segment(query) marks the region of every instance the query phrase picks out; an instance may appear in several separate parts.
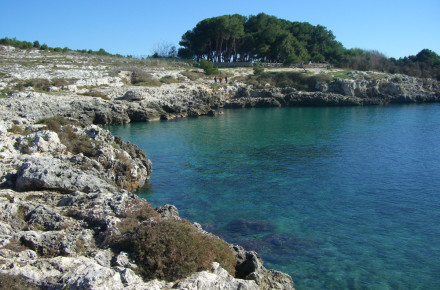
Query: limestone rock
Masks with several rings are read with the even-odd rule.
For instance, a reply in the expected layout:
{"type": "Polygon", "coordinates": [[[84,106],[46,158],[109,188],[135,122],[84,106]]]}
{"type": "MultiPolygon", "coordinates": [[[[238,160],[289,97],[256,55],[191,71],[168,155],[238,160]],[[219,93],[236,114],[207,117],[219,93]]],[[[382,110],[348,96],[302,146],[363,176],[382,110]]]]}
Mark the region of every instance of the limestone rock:
{"type": "Polygon", "coordinates": [[[53,210],[47,208],[43,205],[39,205],[31,210],[26,216],[26,221],[29,226],[33,228],[39,228],[43,229],[47,231],[60,230],[64,225],[64,218],[59,214],[53,210]]]}
{"type": "Polygon", "coordinates": [[[161,218],[179,217],[179,214],[177,208],[173,205],[166,204],[166,205],[158,207],[155,210],[163,217],[161,218]]]}
{"type": "Polygon", "coordinates": [[[131,91],[128,91],[123,95],[122,100],[133,102],[134,101],[141,101],[145,99],[145,95],[139,92],[130,90],[131,91]]]}
{"type": "Polygon", "coordinates": [[[60,153],[64,152],[66,150],[66,146],[61,143],[57,133],[50,131],[45,130],[30,134],[24,137],[19,137],[17,141],[18,147],[22,152],[29,153],[49,153],[53,154],[60,153]]]}
{"type": "Polygon", "coordinates": [[[136,269],[137,267],[134,263],[129,257],[129,255],[125,252],[120,252],[120,254],[116,256],[114,260],[113,265],[116,266],[133,269],[136,269]]]}
{"type": "Polygon", "coordinates": [[[84,171],[74,167],[67,162],[56,158],[45,157],[39,158],[35,158],[29,157],[20,167],[17,172],[17,176],[16,185],[17,189],[22,191],[27,190],[36,190],[47,189],[71,192],[78,190],[80,191],[89,192],[98,189],[116,190],[114,189],[116,188],[92,172],[85,173],[84,171]]]}
{"type": "Polygon", "coordinates": [[[227,271],[220,267],[218,263],[214,262],[211,270],[196,273],[185,279],[176,284],[173,288],[184,289],[220,289],[218,290],[228,289],[232,290],[233,289],[260,289],[257,284],[253,281],[249,281],[238,279],[233,278],[227,271]]]}
{"type": "Polygon", "coordinates": [[[235,246],[233,247],[237,262],[236,271],[236,276],[248,280],[253,280],[256,282],[260,289],[293,289],[293,282],[292,278],[288,275],[284,273],[278,271],[272,270],[268,270],[264,267],[262,262],[257,253],[250,251],[246,251],[240,246],[235,246]]]}

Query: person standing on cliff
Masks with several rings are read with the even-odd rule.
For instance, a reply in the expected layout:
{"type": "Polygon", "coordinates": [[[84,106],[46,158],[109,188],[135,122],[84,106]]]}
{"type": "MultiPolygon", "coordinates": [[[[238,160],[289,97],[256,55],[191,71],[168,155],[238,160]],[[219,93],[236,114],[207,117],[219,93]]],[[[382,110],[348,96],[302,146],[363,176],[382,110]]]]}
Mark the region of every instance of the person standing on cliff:
{"type": "Polygon", "coordinates": [[[222,80],[223,80],[221,76],[219,79],[220,84],[221,82],[222,84],[222,80]]]}
{"type": "Polygon", "coordinates": [[[217,79],[215,75],[214,80],[214,82],[217,83],[217,79]]]}
{"type": "Polygon", "coordinates": [[[225,83],[227,84],[228,83],[228,79],[226,75],[225,77],[225,83]]]}

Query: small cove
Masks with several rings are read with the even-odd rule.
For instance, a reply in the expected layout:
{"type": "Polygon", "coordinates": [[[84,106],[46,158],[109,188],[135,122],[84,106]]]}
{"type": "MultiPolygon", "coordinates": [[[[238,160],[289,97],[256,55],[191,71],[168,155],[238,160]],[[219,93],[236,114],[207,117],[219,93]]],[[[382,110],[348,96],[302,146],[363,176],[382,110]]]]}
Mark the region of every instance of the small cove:
{"type": "Polygon", "coordinates": [[[162,122],[138,123],[108,127],[114,135],[136,144],[147,153],[154,165],[149,187],[138,193],[156,206],[168,203],[176,205],[182,217],[201,223],[204,228],[222,237],[230,243],[237,243],[258,252],[267,266],[291,274],[297,289],[323,289],[358,288],[377,289],[440,288],[438,258],[440,254],[440,182],[438,178],[440,167],[440,104],[435,104],[363,107],[276,108],[229,110],[218,116],[162,122]]]}

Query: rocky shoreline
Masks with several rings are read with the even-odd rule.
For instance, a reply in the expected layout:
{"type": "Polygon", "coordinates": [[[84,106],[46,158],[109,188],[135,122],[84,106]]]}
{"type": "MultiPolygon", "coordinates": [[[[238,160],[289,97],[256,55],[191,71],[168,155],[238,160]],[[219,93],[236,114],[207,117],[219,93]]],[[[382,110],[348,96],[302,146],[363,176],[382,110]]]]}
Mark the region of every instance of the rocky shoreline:
{"type": "MultiPolygon", "coordinates": [[[[175,226],[188,223],[179,217],[177,209],[170,204],[154,209],[145,201],[132,192],[144,185],[152,172],[152,165],[146,154],[135,145],[123,141],[95,124],[113,124],[161,119],[174,110],[173,106],[161,106],[153,100],[143,103],[132,100],[138,92],[129,91],[120,96],[118,91],[119,81],[112,77],[110,81],[88,66],[86,79],[75,81],[96,84],[102,82],[108,85],[104,89],[114,93],[120,100],[80,95],[72,85],[42,93],[28,87],[0,100],[0,283],[2,287],[57,289],[178,289],[293,289],[293,282],[290,276],[277,271],[265,269],[257,253],[245,250],[239,246],[228,246],[234,261],[233,276],[216,261],[204,269],[171,279],[149,279],[142,275],[143,266],[139,264],[132,250],[115,246],[126,237],[137,238],[135,231],[153,225],[166,225],[168,220],[173,221],[175,226]],[[95,79],[89,75],[98,75],[95,79]]],[[[2,56],[11,66],[3,66],[2,88],[16,87],[18,83],[26,79],[26,73],[34,80],[35,70],[19,68],[23,51],[2,47],[2,51],[15,59],[2,56]]],[[[198,91],[187,97],[188,90],[183,90],[181,100],[204,111],[205,101],[198,91]]],[[[220,239],[204,231],[199,224],[193,223],[188,233],[204,242],[220,239]]],[[[162,95],[169,95],[171,105],[176,97],[173,91],[165,90],[159,98],[159,102],[168,99],[162,95]]],[[[190,108],[181,116],[199,115],[190,108]]]]}
{"type": "MultiPolygon", "coordinates": [[[[235,278],[216,262],[209,268],[172,281],[145,279],[133,253],[110,245],[137,230],[169,220],[182,221],[175,206],[167,205],[154,209],[144,200],[131,193],[146,183],[154,168],[145,153],[136,146],[113,136],[98,125],[119,124],[216,114],[219,108],[355,105],[380,105],[394,103],[440,102],[440,84],[436,81],[418,79],[400,75],[383,75],[379,78],[368,72],[351,72],[350,79],[338,79],[330,83],[316,83],[316,92],[304,92],[289,88],[272,88],[256,89],[240,81],[215,86],[210,78],[200,77],[200,71],[174,66],[164,68],[138,60],[99,57],[76,54],[51,53],[34,50],[20,50],[9,47],[0,47],[1,66],[0,75],[0,90],[9,94],[0,99],[0,273],[4,280],[21,277],[27,286],[55,289],[71,288],[138,289],[293,289],[293,281],[289,275],[265,268],[257,253],[245,250],[239,246],[229,246],[235,258],[235,278]],[[138,86],[132,84],[133,77],[141,70],[148,75],[145,80],[163,81],[161,86],[138,86]],[[131,230],[125,233],[121,226],[128,224],[131,230]]],[[[197,234],[213,238],[195,222],[193,228],[197,234]]],[[[231,74],[248,74],[249,70],[234,70],[231,74]]]]}

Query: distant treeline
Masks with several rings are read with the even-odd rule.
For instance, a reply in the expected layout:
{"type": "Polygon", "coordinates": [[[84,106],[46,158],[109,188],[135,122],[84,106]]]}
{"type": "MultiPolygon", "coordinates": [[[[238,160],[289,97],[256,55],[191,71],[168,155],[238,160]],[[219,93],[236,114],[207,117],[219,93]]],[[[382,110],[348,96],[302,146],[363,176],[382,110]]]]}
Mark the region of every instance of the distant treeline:
{"type": "Polygon", "coordinates": [[[261,13],[255,16],[246,17],[238,14],[215,17],[202,20],[193,29],[186,32],[179,43],[182,47],[178,52],[178,57],[187,58],[206,59],[213,62],[276,62],[288,65],[293,63],[326,62],[338,67],[349,68],[359,70],[373,70],[394,73],[400,73],[420,77],[429,77],[440,80],[440,56],[428,49],[424,49],[416,55],[398,59],[387,57],[376,51],[368,51],[360,49],[346,49],[335,37],[332,32],[325,27],[320,25],[314,26],[306,22],[293,22],[261,13]]]}
{"type": "Polygon", "coordinates": [[[33,42],[24,41],[20,41],[15,38],[10,38],[7,37],[0,39],[0,45],[6,45],[11,46],[22,49],[31,49],[33,48],[45,51],[66,52],[77,51],[75,52],[85,53],[103,56],[113,56],[124,57],[119,54],[114,55],[106,51],[102,48],[97,51],[83,49],[79,50],[72,50],[67,47],[62,48],[60,47],[49,47],[46,43],[40,44],[38,40],[33,42]]]}
{"type": "Polygon", "coordinates": [[[360,49],[350,49],[345,52],[346,55],[343,61],[337,64],[338,66],[351,69],[367,71],[367,70],[374,71],[385,72],[395,74],[395,73],[424,78],[432,78],[440,81],[440,56],[436,53],[428,49],[421,50],[417,55],[413,55],[406,57],[397,59],[393,58],[389,58],[377,51],[368,51],[360,49]]]}

